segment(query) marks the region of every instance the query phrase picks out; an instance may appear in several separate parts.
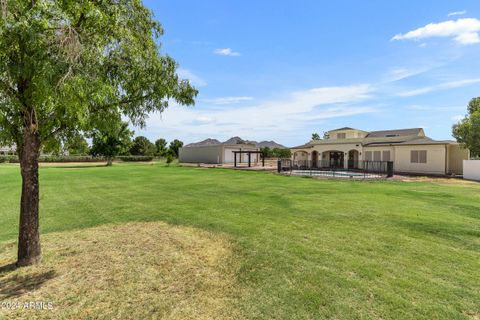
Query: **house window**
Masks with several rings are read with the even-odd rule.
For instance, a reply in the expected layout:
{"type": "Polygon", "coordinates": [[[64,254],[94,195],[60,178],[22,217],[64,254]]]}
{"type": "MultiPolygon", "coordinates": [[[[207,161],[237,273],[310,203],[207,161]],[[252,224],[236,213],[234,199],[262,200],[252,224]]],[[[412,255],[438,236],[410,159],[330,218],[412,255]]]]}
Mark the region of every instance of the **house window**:
{"type": "Polygon", "coordinates": [[[390,151],[383,151],[382,158],[383,161],[391,161],[390,158],[390,151]]]}
{"type": "Polygon", "coordinates": [[[372,151],[366,151],[365,154],[365,160],[368,161],[372,161],[372,151]]]}
{"type": "Polygon", "coordinates": [[[345,139],[346,137],[346,133],[337,133],[337,139],[345,139]]]}
{"type": "Polygon", "coordinates": [[[374,161],[381,161],[381,152],[379,151],[374,151],[373,156],[374,154],[374,161]]]}
{"type": "Polygon", "coordinates": [[[427,163],[427,151],[425,150],[412,150],[411,153],[411,163],[427,163]]]}

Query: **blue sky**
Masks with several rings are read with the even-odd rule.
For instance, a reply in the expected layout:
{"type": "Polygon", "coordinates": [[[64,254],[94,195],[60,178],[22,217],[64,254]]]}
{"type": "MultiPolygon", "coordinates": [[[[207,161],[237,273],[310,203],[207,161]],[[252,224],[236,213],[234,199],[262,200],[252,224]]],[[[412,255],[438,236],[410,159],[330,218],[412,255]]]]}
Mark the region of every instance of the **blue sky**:
{"type": "Polygon", "coordinates": [[[471,97],[480,96],[480,2],[476,1],[352,1],[197,1],[149,0],[144,2],[154,13],[165,29],[165,35],[160,39],[162,53],[172,55],[180,65],[179,74],[193,83],[200,90],[195,107],[172,106],[161,115],[153,114],[148,121],[146,130],[135,129],[137,135],[145,135],[152,140],[161,137],[171,140],[177,137],[187,143],[211,137],[223,140],[236,135],[246,139],[271,140],[290,146],[307,142],[312,133],[347,126],[368,130],[424,127],[428,136],[438,139],[451,139],[451,125],[466,112],[466,106],[471,97]]]}

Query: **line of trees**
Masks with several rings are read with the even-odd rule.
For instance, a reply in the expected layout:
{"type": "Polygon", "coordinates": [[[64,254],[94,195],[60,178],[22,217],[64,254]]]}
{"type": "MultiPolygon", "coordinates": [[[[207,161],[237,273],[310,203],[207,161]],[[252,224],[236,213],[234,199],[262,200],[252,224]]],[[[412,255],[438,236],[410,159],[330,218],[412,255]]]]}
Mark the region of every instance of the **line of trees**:
{"type": "Polygon", "coordinates": [[[110,165],[116,156],[152,156],[169,158],[173,159],[178,157],[179,148],[183,147],[183,142],[177,139],[173,140],[168,144],[166,140],[162,138],[157,139],[153,144],[146,136],[138,136],[133,138],[134,132],[130,130],[127,122],[121,122],[111,126],[107,129],[99,130],[93,130],[89,135],[82,135],[78,134],[65,143],[64,147],[49,148],[44,150],[45,153],[77,155],[86,155],[99,156],[107,158],[110,165]],[[87,138],[91,138],[91,146],[87,143],[87,138]]]}
{"type": "Polygon", "coordinates": [[[260,149],[265,155],[266,158],[289,158],[291,157],[291,153],[290,149],[280,148],[274,148],[264,147],[260,149]]]}

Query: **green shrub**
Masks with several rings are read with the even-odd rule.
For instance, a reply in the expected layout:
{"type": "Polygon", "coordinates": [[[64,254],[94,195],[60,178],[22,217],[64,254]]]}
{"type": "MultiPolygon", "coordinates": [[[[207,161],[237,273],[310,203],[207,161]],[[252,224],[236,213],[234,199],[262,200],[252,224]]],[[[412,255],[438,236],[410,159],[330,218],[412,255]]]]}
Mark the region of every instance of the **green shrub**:
{"type": "Polygon", "coordinates": [[[168,167],[174,160],[175,159],[173,155],[171,154],[173,153],[168,152],[166,155],[166,162],[168,167]]]}
{"type": "Polygon", "coordinates": [[[17,156],[13,155],[2,155],[4,156],[0,156],[0,163],[18,163],[19,161],[17,156]]]}
{"type": "Polygon", "coordinates": [[[105,158],[101,157],[83,156],[62,156],[48,155],[44,155],[39,157],[39,162],[48,163],[53,163],[57,162],[59,163],[78,162],[101,162],[105,161],[105,158]]]}
{"type": "MultiPolygon", "coordinates": [[[[83,156],[67,156],[47,155],[43,155],[39,157],[39,162],[44,163],[59,163],[82,162],[103,162],[107,160],[103,157],[83,156]]],[[[18,163],[19,161],[18,156],[14,155],[9,155],[7,156],[0,156],[0,163],[18,163]]]]}
{"type": "Polygon", "coordinates": [[[140,161],[148,162],[153,160],[155,158],[152,156],[117,156],[116,159],[121,161],[128,162],[142,162],[140,161]]]}

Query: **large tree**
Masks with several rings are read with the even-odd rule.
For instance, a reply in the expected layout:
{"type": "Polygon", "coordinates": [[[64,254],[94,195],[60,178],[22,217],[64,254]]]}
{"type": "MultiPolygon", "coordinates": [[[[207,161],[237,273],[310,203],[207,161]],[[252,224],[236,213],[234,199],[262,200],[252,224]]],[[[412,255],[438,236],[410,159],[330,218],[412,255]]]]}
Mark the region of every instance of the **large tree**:
{"type": "Polygon", "coordinates": [[[193,104],[197,91],[186,81],[180,80],[176,73],[177,63],[171,58],[160,54],[157,39],[163,32],[160,24],[153,19],[152,12],[144,7],[140,0],[99,1],[95,0],[2,0],[0,24],[0,144],[16,144],[20,160],[22,185],[17,266],[29,265],[39,261],[41,255],[39,235],[39,195],[38,160],[41,148],[57,141],[65,142],[72,135],[97,129],[107,128],[109,121],[115,121],[120,117],[128,118],[134,125],[143,126],[149,113],[166,109],[170,100],[183,105],[193,104]]]}
{"type": "Polygon", "coordinates": [[[180,157],[179,156],[179,150],[182,146],[183,148],[183,142],[177,139],[171,141],[169,145],[169,152],[176,158],[180,157]]]}
{"type": "Polygon", "coordinates": [[[129,129],[128,124],[119,120],[118,122],[111,123],[109,128],[105,128],[101,130],[94,130],[92,134],[92,143],[91,154],[94,156],[104,156],[107,160],[107,166],[111,166],[114,159],[117,155],[128,153],[132,143],[131,138],[134,133],[129,129]]]}
{"type": "Polygon", "coordinates": [[[168,150],[167,147],[167,142],[165,139],[161,138],[160,138],[155,141],[155,152],[157,156],[165,156],[168,150]]]}
{"type": "Polygon", "coordinates": [[[453,135],[461,145],[470,150],[472,156],[480,156],[480,97],[472,99],[469,103],[467,109],[468,114],[458,123],[453,126],[453,135]]]}
{"type": "Polygon", "coordinates": [[[149,141],[147,137],[141,136],[139,136],[134,139],[132,144],[130,148],[130,152],[132,155],[145,156],[153,156],[155,152],[155,145],[149,141]]]}
{"type": "Polygon", "coordinates": [[[68,140],[66,144],[65,148],[69,155],[85,155],[89,154],[90,150],[88,143],[83,135],[77,134],[68,140]]]}

